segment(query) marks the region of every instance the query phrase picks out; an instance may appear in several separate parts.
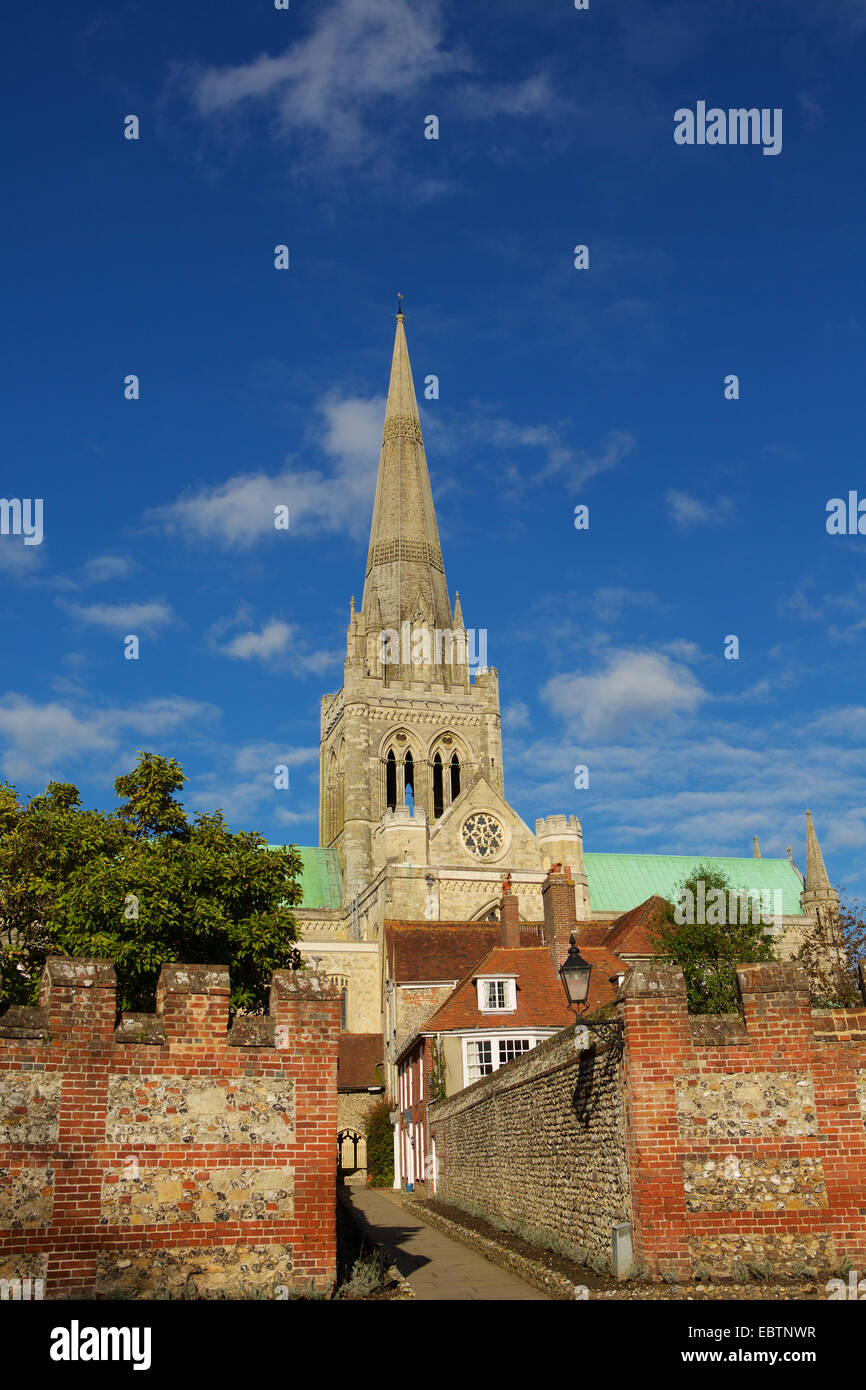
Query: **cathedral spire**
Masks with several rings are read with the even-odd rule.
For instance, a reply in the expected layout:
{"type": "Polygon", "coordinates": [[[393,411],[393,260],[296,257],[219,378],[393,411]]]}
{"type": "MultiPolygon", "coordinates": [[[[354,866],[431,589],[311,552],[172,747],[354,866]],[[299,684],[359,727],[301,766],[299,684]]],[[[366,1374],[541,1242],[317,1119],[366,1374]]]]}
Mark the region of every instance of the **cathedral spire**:
{"type": "Polygon", "coordinates": [[[807,893],[820,893],[826,896],[828,890],[832,891],[818,840],[812,821],[811,812],[807,809],[806,814],[807,827],[806,832],[806,867],[805,886],[807,893]]]}
{"type": "Polygon", "coordinates": [[[422,596],[422,607],[433,626],[447,632],[451,627],[451,612],[404,326],[401,301],[398,315],[361,613],[367,628],[382,627],[399,631],[403,622],[415,618],[422,596]]]}

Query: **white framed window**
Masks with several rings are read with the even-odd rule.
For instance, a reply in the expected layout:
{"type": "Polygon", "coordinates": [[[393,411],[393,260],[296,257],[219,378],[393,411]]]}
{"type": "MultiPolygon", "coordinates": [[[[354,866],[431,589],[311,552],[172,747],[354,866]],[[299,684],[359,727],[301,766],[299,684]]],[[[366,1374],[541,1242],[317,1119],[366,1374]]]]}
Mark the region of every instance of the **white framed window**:
{"type": "Polygon", "coordinates": [[[468,1085],[484,1076],[491,1074],[514,1059],[534,1048],[542,1039],[533,1035],[516,1037],[494,1035],[490,1037],[465,1039],[465,1084],[468,1085]]]}
{"type": "Polygon", "coordinates": [[[424,1091],[424,1061],[423,1052],[420,1053],[418,1058],[419,1074],[419,1102],[423,1101],[424,1091]]]}
{"type": "Polygon", "coordinates": [[[482,977],[477,982],[479,1010],[486,1013],[515,1011],[516,1006],[516,982],[514,978],[504,977],[482,977]]]}
{"type": "Polygon", "coordinates": [[[494,1071],[493,1058],[493,1041],[489,1039],[482,1040],[471,1040],[467,1042],[466,1050],[467,1064],[467,1083],[473,1082],[494,1071]]]}
{"type": "Polygon", "coordinates": [[[500,1067],[516,1057],[529,1050],[533,1044],[528,1038],[502,1038],[498,1039],[499,1062],[500,1067]]]}

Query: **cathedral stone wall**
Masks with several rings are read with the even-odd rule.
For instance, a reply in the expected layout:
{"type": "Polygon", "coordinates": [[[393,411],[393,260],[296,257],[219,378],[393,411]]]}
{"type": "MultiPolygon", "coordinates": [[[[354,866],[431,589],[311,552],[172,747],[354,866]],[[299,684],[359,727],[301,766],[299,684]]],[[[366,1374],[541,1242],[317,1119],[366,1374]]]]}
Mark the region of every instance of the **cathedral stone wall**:
{"type": "Polygon", "coordinates": [[[315,958],[319,962],[318,971],[332,980],[339,992],[345,983],[348,993],[346,1031],[357,1033],[375,1033],[381,1031],[382,1008],[380,951],[375,943],[348,943],[343,951],[329,943],[304,942],[300,946],[303,959],[308,963],[315,958]]]}

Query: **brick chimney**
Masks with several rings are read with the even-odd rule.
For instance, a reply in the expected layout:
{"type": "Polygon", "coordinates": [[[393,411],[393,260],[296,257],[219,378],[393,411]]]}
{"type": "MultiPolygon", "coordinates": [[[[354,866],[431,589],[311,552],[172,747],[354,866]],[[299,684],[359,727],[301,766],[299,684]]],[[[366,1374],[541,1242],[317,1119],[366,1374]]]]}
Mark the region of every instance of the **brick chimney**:
{"type": "Polygon", "coordinates": [[[519,948],[521,944],[519,918],[519,898],[511,889],[510,874],[503,882],[500,906],[501,943],[503,947],[511,949],[519,948]]]}
{"type": "Polygon", "coordinates": [[[559,970],[568,953],[570,936],[576,929],[575,886],[569,867],[556,863],[551,866],[542,887],[542,896],[544,915],[543,935],[545,944],[551,952],[555,969],[559,970]]]}

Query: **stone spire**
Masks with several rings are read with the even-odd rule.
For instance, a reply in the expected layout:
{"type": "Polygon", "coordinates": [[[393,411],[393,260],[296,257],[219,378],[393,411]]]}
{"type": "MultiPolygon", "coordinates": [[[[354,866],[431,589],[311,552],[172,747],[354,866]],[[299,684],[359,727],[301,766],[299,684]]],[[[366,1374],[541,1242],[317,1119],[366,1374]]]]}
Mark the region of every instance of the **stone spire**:
{"type": "Polygon", "coordinates": [[[805,955],[801,956],[809,973],[813,996],[830,1002],[843,1003],[850,1002],[851,984],[843,938],[839,898],[837,891],[831,886],[810,813],[806,810],[806,871],[804,888],[800,900],[804,915],[814,921],[814,928],[810,931],[807,925],[805,955]]]}
{"type": "Polygon", "coordinates": [[[753,834],[753,858],[762,858],[759,845],[758,836],[753,834]]]}
{"type": "Polygon", "coordinates": [[[811,812],[806,810],[806,859],[805,896],[808,896],[811,902],[824,901],[838,901],[836,890],[831,887],[823,858],[811,817],[811,812]]]}
{"type": "Polygon", "coordinates": [[[402,623],[420,617],[432,626],[447,632],[451,627],[451,611],[404,327],[402,311],[398,316],[361,612],[365,628],[401,629],[402,623]]]}

